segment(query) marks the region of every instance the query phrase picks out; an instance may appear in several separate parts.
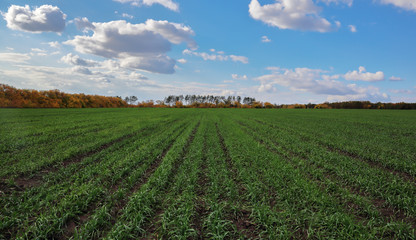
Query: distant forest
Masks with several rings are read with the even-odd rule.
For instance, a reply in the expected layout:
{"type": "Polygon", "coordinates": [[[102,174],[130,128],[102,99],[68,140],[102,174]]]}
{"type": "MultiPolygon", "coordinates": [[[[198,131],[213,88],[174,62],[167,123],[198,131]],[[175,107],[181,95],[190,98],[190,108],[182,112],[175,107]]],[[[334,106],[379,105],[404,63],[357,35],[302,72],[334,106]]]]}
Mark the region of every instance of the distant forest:
{"type": "Polygon", "coordinates": [[[137,102],[138,98],[135,96],[130,96],[123,99],[120,97],[109,97],[96,95],[74,94],[65,93],[58,90],[40,91],[35,90],[17,89],[8,85],[0,84],[0,108],[124,108],[128,107],[133,108],[263,108],[286,109],[416,109],[416,103],[380,103],[382,102],[374,103],[367,101],[352,101],[315,104],[311,103],[305,104],[273,104],[269,102],[262,102],[250,97],[232,96],[194,95],[171,95],[162,100],[137,102]]]}

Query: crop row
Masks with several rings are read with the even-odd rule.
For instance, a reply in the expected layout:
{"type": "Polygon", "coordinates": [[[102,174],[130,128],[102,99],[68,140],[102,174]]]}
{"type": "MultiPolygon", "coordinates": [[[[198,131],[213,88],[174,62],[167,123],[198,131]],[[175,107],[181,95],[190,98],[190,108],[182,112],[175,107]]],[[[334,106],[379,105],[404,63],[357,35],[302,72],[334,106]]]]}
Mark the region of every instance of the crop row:
{"type": "Polygon", "coordinates": [[[262,239],[416,239],[416,183],[413,170],[415,157],[410,139],[416,136],[401,125],[411,128],[413,115],[399,112],[310,111],[215,109],[106,109],[94,110],[65,112],[49,110],[21,112],[16,111],[15,119],[20,125],[10,120],[2,120],[9,129],[3,131],[0,141],[11,148],[0,149],[0,155],[4,157],[0,171],[0,239],[262,239]],[[393,143],[400,144],[395,150],[393,143]],[[377,121],[382,117],[386,122],[377,121]]]}

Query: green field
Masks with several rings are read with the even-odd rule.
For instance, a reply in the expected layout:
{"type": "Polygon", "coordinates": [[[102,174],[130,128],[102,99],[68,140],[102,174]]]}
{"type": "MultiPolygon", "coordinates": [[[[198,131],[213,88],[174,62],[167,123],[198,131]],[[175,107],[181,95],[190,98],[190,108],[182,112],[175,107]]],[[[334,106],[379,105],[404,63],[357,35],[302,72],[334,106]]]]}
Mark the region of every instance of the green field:
{"type": "Polygon", "coordinates": [[[248,109],[0,109],[0,239],[251,239],[416,239],[416,111],[372,110],[280,110],[248,109]]]}

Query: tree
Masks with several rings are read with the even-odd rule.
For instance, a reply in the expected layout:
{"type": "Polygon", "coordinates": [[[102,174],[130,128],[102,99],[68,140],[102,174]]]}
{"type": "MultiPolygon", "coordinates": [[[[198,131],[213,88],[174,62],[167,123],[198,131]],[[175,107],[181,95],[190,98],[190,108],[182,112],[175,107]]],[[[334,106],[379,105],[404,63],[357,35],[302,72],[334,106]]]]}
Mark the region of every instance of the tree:
{"type": "Polygon", "coordinates": [[[138,99],[136,96],[130,96],[130,104],[134,104],[138,99]]]}

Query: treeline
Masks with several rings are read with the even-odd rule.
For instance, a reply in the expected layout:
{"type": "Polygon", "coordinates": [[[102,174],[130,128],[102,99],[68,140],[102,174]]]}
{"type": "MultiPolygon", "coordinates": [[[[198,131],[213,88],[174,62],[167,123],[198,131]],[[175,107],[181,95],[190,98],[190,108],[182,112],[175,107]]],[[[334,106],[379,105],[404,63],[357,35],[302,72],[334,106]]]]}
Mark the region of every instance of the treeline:
{"type": "Polygon", "coordinates": [[[135,106],[144,108],[148,107],[161,108],[264,108],[287,109],[416,109],[416,103],[406,103],[402,102],[398,103],[372,103],[368,101],[355,101],[335,102],[331,103],[327,102],[319,104],[314,104],[310,103],[306,104],[273,104],[269,102],[262,102],[250,97],[230,96],[226,97],[224,96],[202,95],[170,95],[163,100],[159,100],[155,102],[153,100],[140,102],[135,106]]]}
{"type": "Polygon", "coordinates": [[[64,93],[58,90],[41,91],[33,90],[18,89],[4,84],[0,84],[0,107],[5,108],[111,108],[128,107],[127,103],[119,97],[109,97],[96,95],[72,94],[64,93]]]}
{"type": "Polygon", "coordinates": [[[126,97],[124,100],[120,97],[109,97],[96,95],[74,94],[65,93],[58,90],[40,91],[34,90],[18,89],[4,84],[0,84],[0,108],[119,108],[128,107],[151,108],[264,108],[287,109],[416,109],[416,103],[380,103],[372,103],[368,101],[352,101],[316,104],[273,104],[269,102],[262,102],[250,97],[232,96],[196,95],[171,95],[162,100],[155,101],[151,100],[136,103],[138,98],[135,96],[126,97]]]}
{"type": "MultiPolygon", "coordinates": [[[[407,103],[403,102],[395,103],[383,103],[379,102],[375,103],[372,103],[368,101],[347,101],[343,102],[338,102],[328,103],[328,102],[320,104],[307,104],[302,108],[308,108],[331,109],[400,109],[404,110],[408,109],[409,110],[411,109],[416,110],[416,103],[407,103]]],[[[285,106],[289,108],[293,105],[280,105],[284,108],[285,106]]]]}

